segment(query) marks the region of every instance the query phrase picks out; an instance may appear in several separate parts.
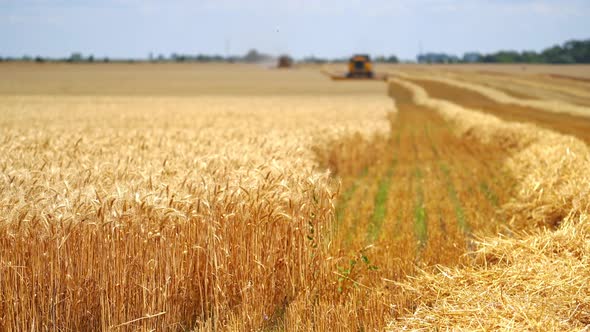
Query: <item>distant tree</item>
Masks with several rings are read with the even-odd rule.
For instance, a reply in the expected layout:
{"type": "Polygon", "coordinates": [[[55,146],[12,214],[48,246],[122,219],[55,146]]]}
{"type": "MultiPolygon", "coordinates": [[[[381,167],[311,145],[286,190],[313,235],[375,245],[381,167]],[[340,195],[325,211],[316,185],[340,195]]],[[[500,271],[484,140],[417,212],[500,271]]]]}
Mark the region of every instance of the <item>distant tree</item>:
{"type": "Polygon", "coordinates": [[[227,61],[229,63],[233,63],[238,62],[240,61],[240,57],[238,56],[227,56],[226,58],[225,56],[225,61],[227,61]]]}
{"type": "Polygon", "coordinates": [[[46,61],[45,60],[44,58],[40,56],[36,56],[34,60],[34,61],[38,63],[42,63],[46,61]]]}
{"type": "Polygon", "coordinates": [[[172,53],[170,58],[171,58],[172,61],[179,62],[183,62],[187,60],[187,56],[180,54],[172,53]]]}
{"type": "Polygon", "coordinates": [[[303,62],[307,63],[322,64],[328,62],[328,60],[324,59],[312,55],[310,56],[304,57],[303,62]]]}
{"type": "Polygon", "coordinates": [[[250,49],[242,59],[243,61],[253,63],[258,62],[267,61],[272,59],[272,57],[266,54],[258,52],[256,49],[250,49]]]}
{"type": "Polygon", "coordinates": [[[225,60],[223,56],[219,55],[209,55],[211,56],[206,56],[204,57],[204,61],[211,62],[221,62],[225,60]]]}
{"type": "Polygon", "coordinates": [[[382,55],[380,56],[375,57],[375,62],[388,63],[398,63],[399,61],[399,60],[396,55],[391,55],[387,57],[386,57],[382,55]]]}
{"type": "Polygon", "coordinates": [[[386,57],[384,62],[389,63],[399,63],[399,61],[398,57],[394,55],[390,55],[389,57],[386,57]]]}
{"type": "Polygon", "coordinates": [[[458,57],[454,55],[450,55],[443,53],[428,53],[424,54],[421,54],[417,56],[417,61],[420,63],[456,63],[460,62],[458,57]]]}
{"type": "MultiPolygon", "coordinates": [[[[557,45],[548,48],[539,53],[532,51],[525,51],[519,52],[511,50],[505,50],[488,54],[480,54],[475,52],[465,53],[461,62],[468,63],[472,62],[493,63],[552,63],[559,64],[582,63],[590,63],[590,39],[586,40],[571,40],[564,43],[563,46],[557,45]]],[[[444,54],[430,53],[425,54],[420,54],[417,58],[418,62],[425,63],[429,63],[454,62],[454,59],[444,54]]]]}
{"type": "Polygon", "coordinates": [[[522,63],[539,63],[543,62],[543,57],[539,54],[534,51],[523,51],[521,54],[520,59],[522,63]]]}
{"type": "Polygon", "coordinates": [[[543,55],[547,58],[547,62],[554,63],[590,63],[590,40],[571,40],[564,43],[563,47],[555,46],[550,48],[543,51],[543,55]]]}
{"type": "Polygon", "coordinates": [[[546,62],[551,63],[563,63],[563,58],[565,54],[564,50],[558,45],[553,46],[553,47],[546,49],[542,53],[544,57],[546,62]]]}
{"type": "Polygon", "coordinates": [[[244,61],[249,62],[256,62],[260,60],[260,55],[256,49],[250,49],[244,57],[244,61]]]}
{"type": "Polygon", "coordinates": [[[71,54],[67,61],[70,62],[81,62],[83,61],[83,57],[81,53],[77,52],[75,52],[71,54]]]}
{"type": "Polygon", "coordinates": [[[590,40],[570,40],[565,43],[563,47],[564,51],[571,55],[574,61],[578,63],[590,63],[590,40]]]}
{"type": "Polygon", "coordinates": [[[92,63],[95,60],[93,55],[89,55],[87,59],[87,61],[92,63]]]}
{"type": "Polygon", "coordinates": [[[495,54],[495,61],[493,62],[504,63],[511,63],[520,62],[520,55],[518,52],[512,51],[500,51],[495,54]]]}
{"type": "Polygon", "coordinates": [[[33,58],[31,56],[27,55],[23,55],[21,59],[23,61],[24,61],[28,62],[33,60],[33,58]]]}
{"type": "Polygon", "coordinates": [[[465,53],[462,58],[462,62],[469,63],[473,63],[478,62],[481,60],[482,56],[480,53],[476,52],[467,52],[469,53],[465,53]]]}

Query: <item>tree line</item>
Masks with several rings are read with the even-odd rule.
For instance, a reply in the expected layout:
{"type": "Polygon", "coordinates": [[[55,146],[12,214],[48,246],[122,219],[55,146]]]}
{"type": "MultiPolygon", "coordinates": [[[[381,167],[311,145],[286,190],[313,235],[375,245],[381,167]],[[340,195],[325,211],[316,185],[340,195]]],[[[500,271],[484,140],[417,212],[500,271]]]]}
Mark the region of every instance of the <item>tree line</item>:
{"type": "Polygon", "coordinates": [[[509,50],[500,51],[488,54],[483,54],[476,52],[465,53],[461,58],[457,56],[443,53],[431,53],[421,54],[417,56],[418,63],[533,63],[556,64],[586,64],[590,63],[590,39],[585,40],[571,40],[566,42],[562,45],[557,45],[547,48],[540,52],[530,51],[523,51],[521,52],[509,50]]]}
{"type": "Polygon", "coordinates": [[[50,62],[83,63],[106,62],[125,62],[129,63],[138,62],[225,62],[243,62],[250,63],[267,61],[275,59],[270,55],[259,52],[255,49],[251,49],[244,55],[232,55],[224,56],[220,55],[175,53],[168,55],[161,54],[155,55],[151,52],[147,58],[142,59],[138,58],[121,58],[95,57],[93,54],[85,55],[80,52],[71,53],[70,57],[53,58],[49,57],[25,55],[21,57],[0,57],[0,61],[14,61],[35,62],[39,63],[50,62]]]}
{"type": "MultiPolygon", "coordinates": [[[[570,40],[561,45],[557,45],[547,48],[540,52],[530,51],[519,51],[505,50],[487,54],[476,52],[469,52],[460,57],[455,55],[443,53],[431,53],[419,54],[416,59],[418,63],[536,63],[559,64],[572,64],[581,63],[590,64],[590,39],[584,40],[570,40]]],[[[105,62],[237,62],[255,63],[274,61],[276,58],[268,54],[262,53],[252,48],[245,55],[218,55],[196,54],[197,55],[173,53],[168,56],[162,54],[156,55],[150,53],[147,59],[113,59],[106,57],[96,57],[92,55],[84,55],[79,52],[72,53],[69,57],[61,58],[53,58],[38,56],[33,57],[27,55],[20,57],[0,57],[0,61],[55,62],[82,63],[105,62]]],[[[298,60],[304,63],[343,63],[348,61],[349,57],[331,58],[325,58],[313,56],[308,56],[298,60]]],[[[373,57],[374,62],[385,63],[397,63],[401,61],[394,55],[385,56],[380,55],[373,57]]]]}
{"type": "MultiPolygon", "coordinates": [[[[161,63],[168,62],[176,62],[180,63],[191,62],[230,62],[257,63],[274,61],[277,57],[252,49],[243,55],[230,55],[224,56],[216,54],[211,55],[207,54],[197,54],[175,53],[168,55],[161,54],[155,55],[151,52],[146,59],[130,58],[121,58],[95,57],[93,54],[85,55],[79,52],[72,53],[69,57],[55,58],[25,55],[21,57],[0,57],[0,61],[14,61],[35,62],[39,63],[50,62],[83,63],[106,62],[125,62],[129,63],[138,62],[157,62],[161,63]]],[[[347,62],[349,57],[331,58],[327,58],[312,56],[307,56],[297,61],[304,63],[332,63],[347,62]]],[[[373,61],[387,63],[398,63],[399,61],[395,55],[387,56],[376,56],[373,61]]],[[[284,57],[289,55],[280,55],[284,57]]]]}

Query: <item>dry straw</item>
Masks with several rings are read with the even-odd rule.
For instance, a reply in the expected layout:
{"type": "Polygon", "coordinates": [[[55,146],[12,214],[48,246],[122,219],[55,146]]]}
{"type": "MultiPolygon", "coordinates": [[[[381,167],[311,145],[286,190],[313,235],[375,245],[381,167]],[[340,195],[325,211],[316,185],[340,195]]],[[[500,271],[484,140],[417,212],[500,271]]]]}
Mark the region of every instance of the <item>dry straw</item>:
{"type": "Polygon", "coordinates": [[[542,99],[552,100],[551,99],[562,100],[589,106],[590,93],[588,89],[590,85],[576,82],[577,81],[569,81],[565,85],[563,81],[552,79],[544,79],[538,76],[531,77],[511,75],[496,75],[469,73],[445,73],[448,77],[467,82],[475,83],[479,85],[487,85],[495,89],[509,91],[523,94],[525,99],[532,99],[525,96],[533,96],[542,99]]]}
{"type": "Polygon", "coordinates": [[[424,89],[410,82],[395,77],[391,80],[413,91],[415,103],[435,109],[458,128],[458,134],[477,139],[487,144],[499,144],[510,151],[512,156],[507,162],[507,166],[518,181],[518,196],[504,207],[513,216],[511,222],[513,233],[507,237],[489,238],[479,242],[479,248],[474,254],[475,264],[469,267],[454,269],[441,268],[438,273],[424,273],[407,283],[399,284],[400,290],[419,302],[414,311],[390,324],[390,330],[447,328],[461,330],[584,330],[590,323],[590,268],[588,258],[590,254],[590,230],[588,214],[590,209],[590,177],[586,174],[590,166],[590,152],[587,146],[575,138],[561,135],[526,124],[507,123],[489,115],[463,108],[450,102],[430,98],[424,89]]]}
{"type": "Polygon", "coordinates": [[[447,84],[479,93],[499,103],[516,105],[535,108],[546,111],[561,113],[567,113],[576,115],[589,116],[590,114],[590,107],[576,105],[559,100],[536,100],[522,99],[511,96],[504,92],[488,87],[472,83],[469,83],[446,77],[442,77],[439,75],[424,75],[416,74],[410,75],[399,73],[397,75],[403,78],[412,78],[426,79],[447,84]]]}

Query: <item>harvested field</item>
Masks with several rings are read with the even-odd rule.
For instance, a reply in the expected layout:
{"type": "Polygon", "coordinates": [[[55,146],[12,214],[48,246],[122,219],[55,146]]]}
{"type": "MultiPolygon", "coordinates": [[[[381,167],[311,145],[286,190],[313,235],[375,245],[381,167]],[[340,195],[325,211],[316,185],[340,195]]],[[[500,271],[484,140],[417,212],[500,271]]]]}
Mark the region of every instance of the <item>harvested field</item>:
{"type": "Polygon", "coordinates": [[[476,330],[498,329],[503,330],[586,330],[590,315],[586,305],[590,296],[588,268],[586,258],[588,248],[579,241],[587,242],[590,183],[586,170],[590,164],[590,149],[578,139],[560,135],[530,125],[500,121],[495,117],[467,109],[447,100],[433,98],[420,86],[398,79],[392,81],[412,90],[414,102],[437,111],[448,121],[454,124],[458,134],[484,142],[491,142],[505,147],[511,156],[506,164],[516,179],[517,193],[511,202],[502,208],[511,215],[510,229],[515,233],[509,236],[487,238],[480,242],[472,263],[466,267],[448,269],[444,267],[433,273],[426,271],[408,283],[400,284],[403,292],[421,303],[412,308],[408,315],[396,318],[388,327],[393,331],[404,329],[433,329],[446,328],[476,330]]]}
{"type": "Polygon", "coordinates": [[[584,106],[590,106],[590,85],[570,81],[566,81],[552,77],[542,76],[538,75],[532,76],[500,75],[483,73],[473,74],[457,73],[453,72],[450,76],[468,82],[489,86],[495,89],[501,90],[518,98],[529,99],[556,100],[561,100],[584,106]]]}
{"type": "MultiPolygon", "coordinates": [[[[215,330],[310,331],[430,329],[526,329],[581,330],[589,323],[588,222],[590,183],[586,170],[590,167],[586,117],[546,111],[560,105],[578,107],[561,83],[535,81],[534,77],[514,78],[515,86],[544,95],[536,101],[544,104],[548,95],[561,99],[542,110],[527,104],[530,100],[512,88],[508,104],[466,87],[476,85],[495,90],[499,81],[484,86],[479,77],[421,68],[394,75],[389,82],[332,82],[312,66],[283,71],[243,65],[54,65],[1,64],[0,74],[0,169],[0,330],[215,330]],[[440,78],[462,81],[466,86],[443,83],[440,78]]],[[[582,82],[571,83],[583,99],[582,82]]]]}
{"type": "MultiPolygon", "coordinates": [[[[374,245],[388,257],[412,265],[418,261],[426,266],[437,264],[455,265],[461,261],[472,237],[476,234],[497,234],[507,218],[500,214],[499,207],[509,200],[514,185],[510,176],[503,167],[507,155],[504,149],[457,137],[448,123],[436,111],[414,104],[407,88],[391,83],[390,88],[397,105],[397,115],[392,119],[391,136],[384,149],[384,158],[358,174],[338,174],[343,178],[346,200],[337,205],[339,233],[335,248],[359,250],[368,245],[374,245]],[[402,250],[384,250],[398,243],[408,246],[402,250]]],[[[410,265],[395,273],[390,273],[386,278],[409,274],[412,269],[410,265]]],[[[397,263],[384,270],[393,271],[401,266],[397,263]]]]}
{"type": "Polygon", "coordinates": [[[544,111],[536,108],[498,102],[477,92],[461,88],[440,82],[427,80],[411,80],[425,88],[430,96],[440,99],[451,100],[455,103],[468,108],[478,110],[495,115],[504,120],[511,121],[533,123],[542,127],[554,130],[566,135],[572,135],[581,139],[588,143],[590,142],[590,117],[572,115],[555,113],[544,111]]]}
{"type": "Polygon", "coordinates": [[[497,75],[508,76],[520,76],[549,75],[557,75],[562,78],[566,78],[575,81],[585,81],[585,79],[590,79],[590,67],[587,65],[555,65],[533,64],[438,64],[423,65],[410,64],[388,65],[390,71],[434,71],[436,72],[449,71],[465,73],[475,73],[480,72],[497,75]]]}

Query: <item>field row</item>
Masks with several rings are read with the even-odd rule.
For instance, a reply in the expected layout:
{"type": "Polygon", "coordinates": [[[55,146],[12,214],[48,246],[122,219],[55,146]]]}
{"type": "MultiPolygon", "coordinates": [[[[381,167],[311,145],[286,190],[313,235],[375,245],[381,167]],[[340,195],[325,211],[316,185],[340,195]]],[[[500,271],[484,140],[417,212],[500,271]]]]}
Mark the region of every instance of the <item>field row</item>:
{"type": "Polygon", "coordinates": [[[335,265],[339,276],[338,291],[346,295],[346,301],[355,302],[357,310],[371,312],[356,319],[358,329],[369,329],[382,327],[389,317],[400,315],[411,307],[412,299],[406,298],[396,290],[395,283],[404,281],[409,276],[438,264],[455,266],[469,263],[471,259],[463,254],[474,248],[473,239],[480,236],[498,234],[506,225],[507,216],[499,208],[510,199],[514,181],[503,166],[508,154],[500,148],[457,137],[450,126],[436,111],[414,104],[410,91],[391,82],[391,90],[396,102],[397,114],[391,117],[391,133],[387,141],[373,142],[372,153],[379,156],[368,168],[349,173],[339,172],[343,185],[336,209],[336,224],[331,243],[333,257],[342,257],[335,265]],[[382,294],[379,301],[367,301],[376,294],[382,294]]]}
{"type": "Polygon", "coordinates": [[[389,327],[392,331],[403,329],[435,329],[442,326],[459,329],[476,330],[502,329],[517,330],[540,328],[550,330],[581,330],[587,325],[590,314],[585,304],[590,298],[587,252],[590,248],[582,243],[588,242],[588,190],[590,183],[586,170],[590,165],[590,152],[587,145],[577,138],[587,139],[586,124],[584,116],[572,121],[570,115],[547,113],[551,105],[545,101],[530,103],[526,98],[512,102],[488,92],[472,93],[483,89],[436,78],[403,76],[403,80],[392,78],[393,82],[413,91],[412,101],[441,115],[463,141],[472,140],[500,148],[507,156],[501,166],[513,180],[514,186],[510,199],[499,206],[499,210],[506,216],[507,232],[502,237],[490,236],[477,243],[475,250],[469,256],[472,261],[461,267],[438,267],[434,272],[423,269],[416,278],[402,284],[400,292],[411,298],[407,314],[392,321],[389,327]],[[525,108],[519,107],[526,104],[542,106],[525,108]],[[486,113],[491,113],[509,121],[498,119],[486,113]],[[554,132],[559,131],[574,136],[565,136],[554,132]],[[513,111],[521,117],[511,116],[513,111]],[[531,303],[544,303],[540,307],[531,303]],[[544,121],[547,117],[555,121],[544,121]]]}
{"type": "Polygon", "coordinates": [[[509,104],[501,103],[475,92],[439,82],[419,79],[411,81],[421,86],[434,98],[450,100],[455,103],[470,109],[481,110],[486,113],[492,114],[504,120],[509,121],[533,123],[542,127],[568,135],[572,135],[578,137],[586,142],[590,142],[590,117],[572,115],[564,113],[556,113],[540,110],[536,108],[509,104]]]}

